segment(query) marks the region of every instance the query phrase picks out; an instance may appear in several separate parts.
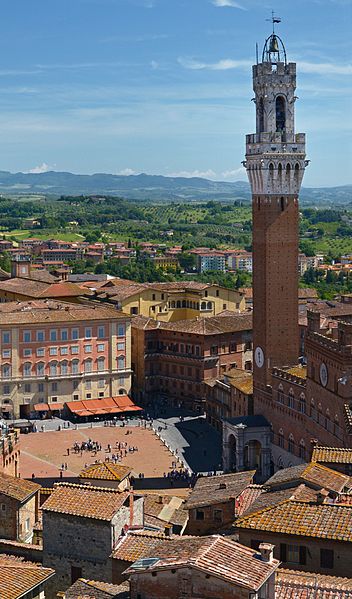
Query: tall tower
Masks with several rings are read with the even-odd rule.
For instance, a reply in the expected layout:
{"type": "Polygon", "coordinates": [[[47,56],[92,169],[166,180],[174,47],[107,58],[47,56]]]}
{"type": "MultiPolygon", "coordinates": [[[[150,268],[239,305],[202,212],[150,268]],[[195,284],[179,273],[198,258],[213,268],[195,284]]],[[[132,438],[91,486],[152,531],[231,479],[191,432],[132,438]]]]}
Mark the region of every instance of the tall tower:
{"type": "MultiPolygon", "coordinates": [[[[308,163],[305,159],[305,134],[295,132],[294,114],[296,81],[296,63],[287,63],[285,45],[273,29],[273,33],[266,39],[261,62],[253,66],[253,88],[255,93],[256,119],[256,134],[246,135],[246,167],[252,191],[253,231],[253,300],[254,388],[257,392],[271,383],[271,368],[296,364],[299,356],[298,301],[298,225],[299,217],[298,196],[305,169],[308,163]]],[[[273,25],[280,20],[273,17],[273,25]]]]}

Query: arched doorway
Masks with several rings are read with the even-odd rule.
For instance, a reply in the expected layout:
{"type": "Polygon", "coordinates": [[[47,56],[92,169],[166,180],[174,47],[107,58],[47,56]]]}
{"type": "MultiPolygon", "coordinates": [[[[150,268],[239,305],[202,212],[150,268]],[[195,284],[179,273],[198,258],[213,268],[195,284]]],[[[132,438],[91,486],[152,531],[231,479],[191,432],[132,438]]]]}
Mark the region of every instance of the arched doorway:
{"type": "Polygon", "coordinates": [[[257,470],[259,475],[261,472],[261,454],[262,448],[260,442],[256,440],[251,440],[245,444],[244,451],[244,463],[245,469],[252,470],[257,470]]]}
{"type": "Polygon", "coordinates": [[[229,437],[228,441],[229,445],[229,469],[232,471],[236,472],[237,459],[236,456],[236,441],[235,436],[231,434],[229,437]]]}

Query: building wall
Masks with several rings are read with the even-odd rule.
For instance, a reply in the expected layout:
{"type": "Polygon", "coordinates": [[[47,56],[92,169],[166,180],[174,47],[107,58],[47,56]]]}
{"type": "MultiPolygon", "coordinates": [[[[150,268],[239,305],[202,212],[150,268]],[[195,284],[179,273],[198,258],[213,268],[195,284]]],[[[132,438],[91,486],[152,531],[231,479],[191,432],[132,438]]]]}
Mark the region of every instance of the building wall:
{"type": "Polygon", "coordinates": [[[204,290],[189,290],[182,291],[147,289],[143,289],[140,293],[120,301],[121,309],[128,314],[136,314],[152,318],[166,322],[183,320],[200,316],[213,316],[218,314],[224,310],[239,311],[245,311],[245,301],[243,295],[236,290],[228,289],[214,285],[204,290]]]}
{"type": "Polygon", "coordinates": [[[35,404],[45,402],[52,403],[112,396],[129,393],[131,385],[131,329],[129,319],[115,321],[85,321],[67,325],[51,321],[50,326],[42,323],[8,327],[1,325],[0,330],[1,353],[0,358],[0,389],[2,397],[2,407],[17,419],[20,415],[29,416],[35,404]],[[56,331],[57,341],[51,341],[50,331],[56,331]],[[85,338],[86,329],[91,329],[91,338],[85,338]],[[119,366],[118,357],[124,357],[124,364],[119,366]],[[45,335],[43,341],[38,341],[38,333],[45,335]],[[103,328],[104,336],[98,337],[99,328],[103,328]],[[9,343],[4,342],[7,332],[10,336],[9,343]],[[26,341],[25,334],[30,333],[30,342],[26,341]],[[77,332],[78,339],[73,339],[73,331],[77,332]],[[91,363],[92,372],[88,371],[87,363],[91,363]],[[76,373],[73,367],[74,363],[78,364],[76,373]],[[100,366],[100,358],[105,360],[100,366]],[[56,363],[56,373],[52,368],[56,363]],[[30,366],[30,372],[25,369],[30,366]],[[41,364],[43,369],[39,370],[41,364]]]}
{"type": "Polygon", "coordinates": [[[21,503],[14,499],[3,494],[0,494],[0,537],[4,539],[8,539],[25,543],[31,543],[33,535],[33,527],[38,518],[38,494],[36,494],[23,503],[21,503]]]}
{"type": "Polygon", "coordinates": [[[12,432],[2,432],[0,438],[0,472],[3,472],[12,476],[18,476],[19,463],[20,455],[20,435],[18,431],[12,432]]]}
{"type": "MultiPolygon", "coordinates": [[[[227,581],[211,576],[207,578],[206,574],[189,568],[180,568],[175,570],[166,570],[157,572],[155,576],[151,573],[146,572],[130,575],[131,595],[131,599],[163,599],[166,597],[169,599],[180,599],[180,597],[197,597],[197,599],[213,599],[216,597],[223,599],[248,599],[254,595],[248,590],[235,585],[230,585],[227,581]]],[[[273,599],[273,594],[267,598],[273,599]]]]}
{"type": "Polygon", "coordinates": [[[279,545],[286,544],[295,545],[305,547],[306,559],[306,563],[295,563],[283,561],[282,567],[310,572],[314,572],[329,575],[347,577],[350,575],[350,568],[351,550],[350,543],[331,541],[326,539],[314,538],[290,535],[282,535],[264,531],[246,530],[239,529],[239,542],[250,547],[255,548],[259,542],[269,542],[275,545],[274,553],[274,557],[280,560],[283,555],[279,545]],[[320,549],[325,550],[332,550],[334,553],[334,564],[333,568],[322,568],[320,564],[320,549]]]}
{"type": "Polygon", "coordinates": [[[202,506],[188,510],[189,514],[189,518],[185,534],[201,536],[215,533],[226,524],[232,524],[235,517],[235,499],[230,499],[230,500],[211,505],[212,506],[202,506]],[[202,513],[203,519],[198,519],[202,513]]]}
{"type": "Polygon", "coordinates": [[[245,351],[246,344],[251,337],[251,331],[245,331],[212,335],[200,335],[183,332],[160,329],[142,329],[132,326],[134,377],[134,396],[136,400],[152,398],[157,394],[165,395],[173,405],[182,404],[192,408],[204,408],[205,392],[203,384],[206,380],[218,377],[232,368],[244,368],[247,355],[245,351]]]}

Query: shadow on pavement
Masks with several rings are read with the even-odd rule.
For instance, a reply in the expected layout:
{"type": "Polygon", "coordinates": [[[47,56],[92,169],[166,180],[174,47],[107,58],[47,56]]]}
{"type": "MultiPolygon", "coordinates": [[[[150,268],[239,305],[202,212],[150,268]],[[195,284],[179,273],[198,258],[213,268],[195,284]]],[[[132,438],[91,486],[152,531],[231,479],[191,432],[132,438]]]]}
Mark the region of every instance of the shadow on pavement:
{"type": "Polygon", "coordinates": [[[221,470],[221,458],[222,454],[221,441],[221,434],[211,427],[204,418],[200,417],[195,419],[176,423],[175,426],[188,444],[183,450],[183,455],[185,459],[194,472],[205,472],[217,470],[221,470]]]}

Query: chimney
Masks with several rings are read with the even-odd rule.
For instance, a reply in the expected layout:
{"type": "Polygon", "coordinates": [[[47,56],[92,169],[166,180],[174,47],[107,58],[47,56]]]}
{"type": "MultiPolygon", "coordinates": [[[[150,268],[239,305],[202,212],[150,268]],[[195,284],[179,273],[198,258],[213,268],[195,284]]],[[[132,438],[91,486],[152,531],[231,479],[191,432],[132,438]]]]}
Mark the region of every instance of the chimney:
{"type": "Polygon", "coordinates": [[[132,488],[131,487],[129,498],[129,526],[130,528],[133,527],[134,517],[134,492],[132,488]]]}
{"type": "Polygon", "coordinates": [[[317,494],[317,504],[322,506],[329,495],[329,493],[326,489],[322,488],[317,494]]]}
{"type": "Polygon", "coordinates": [[[307,313],[307,317],[308,331],[318,333],[320,332],[320,313],[315,311],[308,310],[307,313]]]}
{"type": "Polygon", "coordinates": [[[261,556],[261,560],[264,562],[268,563],[272,563],[273,561],[273,556],[274,548],[275,546],[269,543],[262,543],[259,545],[259,549],[261,556]]]}

